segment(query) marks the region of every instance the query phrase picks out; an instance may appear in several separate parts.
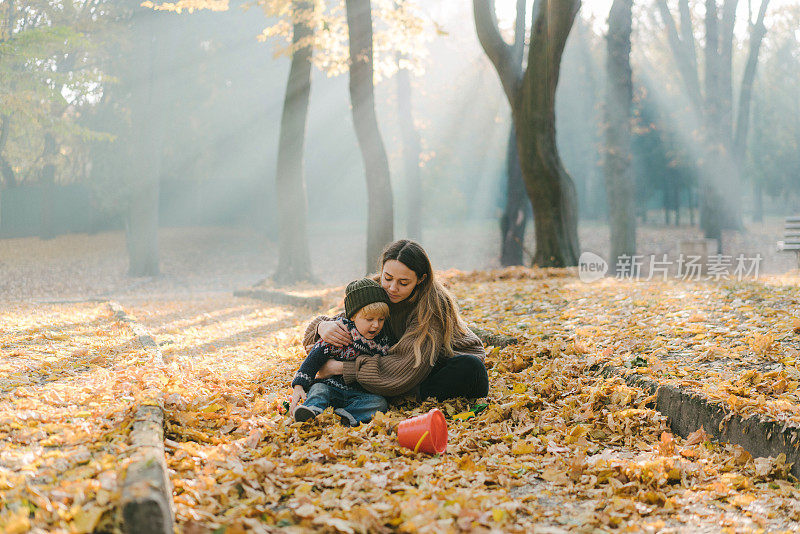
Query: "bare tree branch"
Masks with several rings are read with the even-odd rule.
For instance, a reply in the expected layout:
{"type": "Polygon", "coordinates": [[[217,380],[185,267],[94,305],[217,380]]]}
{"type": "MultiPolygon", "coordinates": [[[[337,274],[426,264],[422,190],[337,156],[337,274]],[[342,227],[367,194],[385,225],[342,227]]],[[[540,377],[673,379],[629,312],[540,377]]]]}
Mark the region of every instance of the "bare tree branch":
{"type": "MultiPolygon", "coordinates": [[[[546,69],[534,73],[538,76],[547,76],[551,79],[558,79],[560,64],[556,59],[560,58],[575,17],[581,5],[581,0],[545,0],[538,10],[534,10],[529,49],[529,66],[531,62],[532,51],[538,46],[545,49],[546,69]]],[[[530,67],[525,74],[530,75],[530,67]]]]}
{"type": "Polygon", "coordinates": [[[705,60],[705,91],[706,105],[714,118],[711,122],[716,123],[717,113],[719,106],[718,98],[719,92],[720,73],[719,56],[719,18],[717,10],[716,0],[705,0],[706,12],[705,18],[706,36],[706,41],[704,50],[705,60]]]}
{"type": "Polygon", "coordinates": [[[513,64],[518,68],[519,76],[521,76],[522,63],[524,55],[524,50],[526,31],[526,0],[517,0],[516,7],[516,13],[514,39],[512,58],[513,64]]]}
{"type": "MultiPolygon", "coordinates": [[[[666,0],[657,0],[656,4],[666,27],[668,40],[674,58],[686,88],[691,101],[698,111],[702,109],[702,95],[700,89],[699,77],[696,66],[696,58],[694,52],[694,37],[691,43],[684,44],[680,37],[674,20],[667,5],[666,0]]],[[[691,23],[681,25],[687,27],[691,32],[691,23]]]]}
{"type": "Polygon", "coordinates": [[[763,38],[766,33],[766,28],[763,23],[766,11],[770,0],[762,0],[756,21],[750,28],[750,45],[745,70],[743,75],[739,97],[736,127],[734,141],[734,146],[737,154],[742,155],[745,148],[749,123],[749,119],[753,85],[757,68],[759,53],[763,38]]]}
{"type": "Polygon", "coordinates": [[[494,0],[473,0],[473,11],[477,34],[482,47],[487,55],[494,65],[509,103],[513,107],[518,94],[521,78],[514,64],[513,57],[513,47],[504,41],[499,31],[494,4],[494,0]]]}
{"type": "Polygon", "coordinates": [[[689,59],[692,70],[697,72],[697,63],[696,48],[691,12],[689,5],[688,0],[680,0],[679,4],[680,24],[681,38],[685,53],[689,59]]]}
{"type": "Polygon", "coordinates": [[[732,112],[733,90],[732,73],[734,30],[738,0],[725,0],[722,10],[720,29],[720,48],[719,53],[720,63],[719,96],[721,103],[721,107],[724,111],[722,118],[723,122],[722,127],[730,138],[733,138],[732,112]]]}

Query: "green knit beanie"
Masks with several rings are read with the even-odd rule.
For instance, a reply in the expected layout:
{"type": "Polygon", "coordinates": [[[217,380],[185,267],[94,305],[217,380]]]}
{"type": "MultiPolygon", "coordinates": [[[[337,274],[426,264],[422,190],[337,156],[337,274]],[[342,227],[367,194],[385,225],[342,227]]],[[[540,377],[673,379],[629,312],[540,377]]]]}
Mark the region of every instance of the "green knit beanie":
{"type": "Polygon", "coordinates": [[[365,278],[351,282],[347,285],[345,295],[345,313],[347,318],[350,319],[362,308],[367,305],[377,302],[389,303],[388,297],[383,289],[378,282],[369,278],[365,278]]]}

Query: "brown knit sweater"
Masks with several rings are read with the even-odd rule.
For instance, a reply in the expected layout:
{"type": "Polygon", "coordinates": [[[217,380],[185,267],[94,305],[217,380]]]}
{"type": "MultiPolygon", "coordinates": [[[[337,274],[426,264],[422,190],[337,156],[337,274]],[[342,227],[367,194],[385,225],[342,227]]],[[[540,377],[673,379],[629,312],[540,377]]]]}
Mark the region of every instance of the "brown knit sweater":
{"type": "MultiPolygon", "coordinates": [[[[417,319],[414,305],[401,302],[396,304],[390,304],[390,314],[387,323],[398,340],[386,356],[360,357],[353,361],[343,362],[344,368],[343,376],[346,383],[357,382],[367,390],[373,393],[385,396],[399,396],[409,393],[427,377],[432,369],[428,355],[436,354],[435,364],[445,355],[441,348],[442,335],[434,336],[435,344],[428,341],[422,346],[422,362],[417,367],[413,349],[414,337],[405,334],[410,328],[412,331],[417,319]]],[[[455,334],[452,346],[454,354],[469,354],[485,360],[485,351],[481,342],[472,331],[468,330],[466,334],[455,334]]],[[[306,351],[310,350],[319,338],[317,327],[321,321],[337,319],[325,316],[319,316],[310,323],[305,332],[304,341],[306,351]]]]}

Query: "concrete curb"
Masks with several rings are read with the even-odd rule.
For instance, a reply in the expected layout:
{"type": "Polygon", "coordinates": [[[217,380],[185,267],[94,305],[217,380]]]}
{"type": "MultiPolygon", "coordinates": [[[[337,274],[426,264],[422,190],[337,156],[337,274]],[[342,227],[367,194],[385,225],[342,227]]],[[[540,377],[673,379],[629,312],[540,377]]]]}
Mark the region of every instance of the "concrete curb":
{"type": "Polygon", "coordinates": [[[141,325],[132,317],[117,303],[109,300],[108,305],[117,320],[128,323],[136,339],[143,347],[145,351],[153,360],[157,364],[165,364],[166,360],[163,355],[160,348],[155,339],[146,328],[141,325]]]}
{"type": "Polygon", "coordinates": [[[615,366],[605,365],[596,367],[604,376],[618,376],[623,378],[628,385],[641,388],[656,396],[655,408],[668,418],[670,427],[673,433],[685,437],[701,427],[719,441],[740,445],[754,457],[776,457],[782,453],[786,455],[786,461],[792,463],[791,473],[800,479],[800,426],[774,421],[758,415],[743,417],[734,413],[721,404],[711,403],[700,395],[672,385],[660,384],[654,380],[615,366]]]}
{"type": "Polygon", "coordinates": [[[314,296],[306,296],[294,295],[278,291],[268,290],[263,290],[248,289],[234,291],[233,295],[236,297],[247,297],[274,303],[281,305],[286,305],[302,307],[319,308],[323,307],[323,301],[322,297],[314,296]]]}
{"type": "Polygon", "coordinates": [[[174,528],[172,490],[166,466],[163,431],[163,412],[159,406],[140,406],[136,414],[131,435],[133,446],[135,450],[132,461],[125,475],[122,487],[121,505],[123,520],[123,530],[129,534],[149,533],[158,534],[173,534],[174,528]]]}
{"type": "MultiPolygon", "coordinates": [[[[139,405],[136,411],[131,437],[133,451],[132,460],[124,476],[120,506],[122,512],[124,533],[133,534],[146,533],[161,534],[172,534],[174,530],[174,522],[172,489],[167,469],[164,445],[164,414],[161,407],[152,405],[139,405]]],[[[164,364],[164,357],[156,341],[146,328],[139,324],[116,302],[108,302],[109,307],[117,320],[128,323],[136,339],[143,347],[150,360],[144,363],[164,364]]]]}

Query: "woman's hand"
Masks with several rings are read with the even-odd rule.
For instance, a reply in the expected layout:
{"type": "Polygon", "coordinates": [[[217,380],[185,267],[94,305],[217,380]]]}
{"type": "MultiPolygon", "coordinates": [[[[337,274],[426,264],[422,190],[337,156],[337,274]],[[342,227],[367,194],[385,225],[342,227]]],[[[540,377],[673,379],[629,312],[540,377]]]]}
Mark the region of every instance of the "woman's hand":
{"type": "Polygon", "coordinates": [[[299,403],[305,400],[307,395],[303,387],[299,385],[293,387],[293,392],[288,412],[290,416],[294,417],[294,413],[299,403]]]}
{"type": "Polygon", "coordinates": [[[329,359],[320,369],[317,373],[316,378],[321,379],[327,378],[331,376],[339,375],[343,374],[343,362],[329,359]]]}
{"type": "Polygon", "coordinates": [[[321,339],[327,343],[336,347],[342,347],[352,343],[352,337],[342,321],[336,320],[331,321],[321,321],[318,325],[317,332],[321,339]]]}

